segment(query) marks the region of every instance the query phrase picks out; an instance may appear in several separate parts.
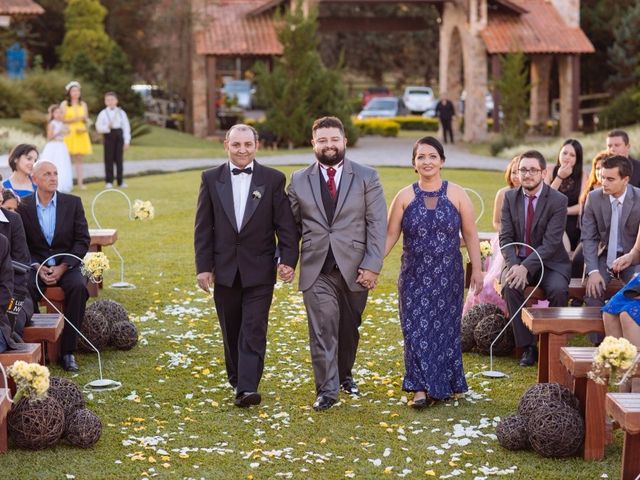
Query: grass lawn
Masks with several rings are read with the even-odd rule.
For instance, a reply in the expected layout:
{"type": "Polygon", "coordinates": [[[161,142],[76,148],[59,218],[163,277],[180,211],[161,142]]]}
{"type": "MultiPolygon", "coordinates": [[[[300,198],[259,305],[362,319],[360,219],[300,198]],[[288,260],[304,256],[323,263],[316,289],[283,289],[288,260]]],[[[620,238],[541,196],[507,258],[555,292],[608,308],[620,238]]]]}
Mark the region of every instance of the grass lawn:
{"type": "MultiPolygon", "coordinates": [[[[514,412],[520,395],[537,378],[534,368],[521,369],[513,359],[498,359],[494,368],[508,373],[508,379],[490,380],[478,375],[488,367],[488,357],[472,354],[463,355],[471,391],[465,398],[439,404],[419,413],[405,406],[407,394],[401,391],[403,368],[402,338],[397,313],[396,281],[399,265],[400,247],[396,247],[386,262],[379,287],[371,294],[363,323],[355,374],[363,395],[356,400],[341,395],[341,402],[328,412],[316,413],[311,409],[314,393],[305,314],[301,295],[293,286],[277,284],[271,315],[265,373],[261,386],[264,401],[260,407],[242,410],[232,406],[233,393],[226,380],[221,337],[211,300],[196,289],[192,240],[194,213],[200,172],[183,172],[167,175],[132,178],[127,193],[133,198],[153,201],[157,218],[147,223],[128,221],[125,201],[118,195],[102,196],[96,212],[103,227],[119,228],[118,246],[126,261],[125,279],[139,287],[132,291],[115,291],[105,287],[100,296],[123,302],[140,331],[140,344],[130,352],[106,351],[103,358],[105,376],[124,382],[121,390],[92,395],[87,405],[103,419],[103,437],[93,449],[85,451],[64,445],[38,452],[11,449],[2,458],[2,469],[16,479],[104,478],[115,479],[155,478],[258,479],[289,478],[314,479],[407,477],[412,478],[484,478],[498,472],[517,479],[593,479],[618,477],[622,438],[618,430],[614,443],[606,448],[606,460],[588,463],[579,458],[556,460],[542,458],[532,452],[510,452],[501,448],[493,436],[495,418],[514,412]]],[[[446,171],[448,179],[479,191],[490,206],[496,188],[502,184],[500,172],[446,171]]],[[[415,180],[412,168],[380,168],[388,202],[399,189],[415,180]]],[[[81,385],[97,377],[97,361],[94,355],[80,354],[81,371],[74,379],[81,385]]],[[[113,265],[105,277],[107,285],[119,279],[117,259],[109,248],[105,249],[113,265]]],[[[99,186],[92,183],[82,194],[87,212],[99,186]]],[[[481,220],[481,230],[490,230],[489,212],[481,220]]],[[[52,368],[54,376],[63,373],[57,366],[52,368]]],[[[288,176],[294,167],[281,168],[288,176]]]]}

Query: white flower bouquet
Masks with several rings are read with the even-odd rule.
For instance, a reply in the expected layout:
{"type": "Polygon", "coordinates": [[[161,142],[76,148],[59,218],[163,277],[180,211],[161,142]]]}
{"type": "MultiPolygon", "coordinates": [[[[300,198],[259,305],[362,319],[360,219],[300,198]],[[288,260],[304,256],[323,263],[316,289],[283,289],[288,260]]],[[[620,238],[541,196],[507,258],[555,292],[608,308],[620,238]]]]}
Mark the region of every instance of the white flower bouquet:
{"type": "Polygon", "coordinates": [[[89,252],[84,256],[81,268],[82,274],[88,277],[92,282],[99,283],[102,279],[104,272],[110,268],[109,260],[103,252],[89,252]]]}
{"type": "Polygon", "coordinates": [[[628,370],[634,366],[634,361],[637,354],[637,348],[626,339],[607,336],[602,342],[595,352],[592,366],[592,370],[588,373],[588,377],[597,383],[602,385],[607,384],[608,380],[614,377],[620,379],[628,370]]]}
{"type": "Polygon", "coordinates": [[[134,202],[133,207],[134,219],[139,220],[150,220],[154,218],[155,211],[153,206],[150,201],[143,201],[137,198],[134,202]]]}
{"type": "Polygon", "coordinates": [[[23,396],[30,400],[37,400],[46,397],[50,385],[49,378],[50,374],[48,368],[36,363],[28,363],[24,361],[16,361],[12,366],[8,368],[7,373],[13,378],[17,388],[16,394],[13,401],[17,402],[23,396]]]}

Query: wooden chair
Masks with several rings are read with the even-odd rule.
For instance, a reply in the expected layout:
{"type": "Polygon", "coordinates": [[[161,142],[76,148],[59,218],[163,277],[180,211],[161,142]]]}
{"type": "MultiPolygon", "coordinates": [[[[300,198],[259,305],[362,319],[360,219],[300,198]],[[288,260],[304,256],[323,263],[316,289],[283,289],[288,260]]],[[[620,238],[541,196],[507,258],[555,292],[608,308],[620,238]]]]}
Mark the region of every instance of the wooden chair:
{"type": "Polygon", "coordinates": [[[64,319],[62,315],[56,313],[52,314],[34,314],[24,330],[23,337],[24,341],[30,343],[40,343],[42,347],[42,355],[41,362],[44,366],[47,358],[49,362],[56,362],[60,354],[60,342],[61,336],[64,326],[64,319]]]}
{"type": "MultiPolygon", "coordinates": [[[[64,292],[61,287],[47,287],[44,291],[45,297],[51,301],[60,312],[64,313],[64,305],[65,297],[64,292]]],[[[47,313],[53,314],[58,313],[44,298],[38,303],[46,308],[47,313]]]]}
{"type": "MultiPolygon", "coordinates": [[[[89,251],[92,252],[98,252],[102,251],[102,247],[113,245],[117,239],[117,229],[89,229],[91,239],[89,251]]],[[[88,282],[87,287],[90,297],[97,297],[99,293],[99,289],[103,289],[103,283],[101,282],[97,284],[92,282],[88,282]]]]}
{"type": "Polygon", "coordinates": [[[619,423],[621,427],[625,432],[623,446],[621,472],[621,480],[637,480],[640,476],[640,393],[608,393],[606,396],[606,413],[619,423]]]}
{"type": "Polygon", "coordinates": [[[4,453],[8,450],[7,427],[7,417],[8,413],[11,408],[11,403],[8,396],[8,388],[0,388],[0,453],[4,453]]]}

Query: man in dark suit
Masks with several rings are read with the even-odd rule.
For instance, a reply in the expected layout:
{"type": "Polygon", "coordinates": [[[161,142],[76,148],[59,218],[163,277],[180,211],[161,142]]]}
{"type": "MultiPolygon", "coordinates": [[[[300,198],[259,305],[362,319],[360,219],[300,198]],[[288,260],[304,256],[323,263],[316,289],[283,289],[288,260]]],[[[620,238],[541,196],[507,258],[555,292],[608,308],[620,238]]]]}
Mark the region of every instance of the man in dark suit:
{"type": "Polygon", "coordinates": [[[10,349],[15,349],[17,345],[12,337],[12,328],[6,312],[12,298],[14,276],[11,261],[9,242],[5,236],[0,233],[0,353],[10,349]]]}
{"type": "Polygon", "coordinates": [[[630,160],[632,167],[632,172],[629,180],[629,184],[636,187],[640,187],[640,161],[633,158],[630,153],[631,148],[628,133],[623,130],[613,130],[607,133],[606,145],[608,152],[612,155],[618,155],[626,157],[630,160]]]}
{"type": "MultiPolygon", "coordinates": [[[[79,260],[71,256],[60,256],[47,260],[51,255],[67,253],[83,258],[89,249],[90,237],[81,199],[73,195],[57,192],[58,178],[57,167],[51,162],[42,159],[34,165],[33,179],[37,187],[36,193],[24,198],[18,209],[24,225],[33,270],[29,282],[29,288],[35,306],[42,297],[36,287],[36,272],[39,268],[38,283],[42,289],[52,286],[60,286],[65,294],[64,316],[79,330],[83,319],[88,293],[86,286],[86,279],[81,273],[79,260]]],[[[77,332],[65,323],[61,343],[61,365],[67,371],[77,371],[78,367],[74,355],[77,344],[77,332]]]]}
{"type": "Polygon", "coordinates": [[[444,143],[447,144],[447,135],[453,145],[454,142],[452,123],[453,118],[455,115],[455,110],[452,102],[447,98],[446,94],[442,93],[435,109],[435,115],[440,119],[441,127],[442,127],[444,143]]]}
{"type": "MultiPolygon", "coordinates": [[[[502,292],[511,315],[518,310],[524,301],[524,288],[528,285],[536,285],[540,278],[541,265],[537,256],[531,249],[520,246],[505,246],[512,242],[523,242],[536,249],[542,260],[544,271],[541,285],[551,306],[567,306],[568,288],[571,272],[571,263],[562,241],[567,215],[567,196],[551,188],[543,182],[546,165],[546,161],[540,152],[533,150],[522,154],[518,169],[522,187],[506,192],[502,210],[501,229],[499,237],[505,262],[501,276],[502,292]]],[[[523,325],[520,312],[513,318],[513,328],[516,342],[516,346],[525,348],[520,362],[520,366],[531,366],[537,361],[537,351],[534,335],[523,325]]]]}
{"type": "Polygon", "coordinates": [[[235,406],[243,407],[260,404],[261,399],[258,388],[263,371],[266,343],[267,326],[277,269],[281,279],[291,282],[298,257],[298,233],[284,188],[285,176],[279,171],[259,164],[255,159],[258,143],[258,134],[252,127],[240,124],[232,127],[228,132],[224,143],[230,162],[203,172],[196,213],[194,242],[198,286],[206,292],[214,285],[214,300],[223,336],[226,368],[229,382],[236,390],[235,406]]]}
{"type": "MultiPolygon", "coordinates": [[[[607,285],[612,278],[612,266],[617,257],[629,252],[634,246],[640,223],[640,189],[629,185],[632,168],[628,158],[623,156],[613,156],[603,160],[601,172],[602,188],[594,190],[588,195],[582,216],[581,238],[586,266],[585,270],[588,276],[586,287],[585,303],[590,306],[602,306],[607,285]]],[[[619,273],[619,278],[625,283],[629,282],[640,266],[630,266],[619,273]]]]}

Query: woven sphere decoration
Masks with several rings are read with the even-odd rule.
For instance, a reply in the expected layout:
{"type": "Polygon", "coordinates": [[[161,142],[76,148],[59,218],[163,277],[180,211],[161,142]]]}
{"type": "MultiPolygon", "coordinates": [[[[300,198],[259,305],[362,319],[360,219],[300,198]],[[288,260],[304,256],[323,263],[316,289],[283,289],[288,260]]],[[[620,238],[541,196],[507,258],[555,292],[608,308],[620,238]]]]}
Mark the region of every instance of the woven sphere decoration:
{"type": "Polygon", "coordinates": [[[112,300],[104,299],[103,300],[99,300],[87,307],[87,310],[97,310],[104,315],[108,322],[113,325],[113,324],[124,321],[129,321],[129,317],[125,308],[119,303],[112,300]]]}
{"type": "MultiPolygon", "coordinates": [[[[101,350],[108,345],[111,333],[111,325],[100,311],[86,309],[84,319],[80,329],[83,335],[99,350],[101,350]]],[[[80,335],[78,339],[80,349],[84,351],[94,351],[91,347],[80,335]]]]}
{"type": "Polygon", "coordinates": [[[539,383],[530,387],[523,395],[520,400],[518,408],[518,414],[526,416],[531,416],[538,407],[551,403],[560,402],[577,411],[579,408],[579,401],[568,388],[557,383],[539,383]]]}
{"type": "Polygon", "coordinates": [[[508,328],[499,336],[500,333],[507,324],[509,320],[501,313],[487,315],[477,324],[474,330],[474,337],[476,345],[479,351],[485,354],[489,354],[491,343],[498,337],[498,339],[493,347],[493,351],[494,355],[502,356],[511,354],[515,346],[515,341],[512,328],[508,328]]]}
{"type": "Polygon", "coordinates": [[[496,428],[496,436],[501,446],[510,450],[521,450],[530,448],[530,444],[527,429],[528,417],[515,414],[506,417],[502,419],[496,428]]]}
{"type": "Polygon", "coordinates": [[[579,450],[583,442],[585,432],[583,419],[578,411],[568,406],[562,402],[556,401],[539,406],[528,419],[527,428],[531,445],[536,452],[545,457],[553,457],[558,458],[572,456],[579,450]]]}
{"type": "Polygon", "coordinates": [[[9,412],[7,420],[8,432],[18,447],[36,450],[46,448],[55,444],[61,437],[64,431],[65,421],[64,409],[54,397],[46,397],[42,399],[30,401],[26,398],[20,399],[9,412]]]}
{"type": "Polygon", "coordinates": [[[495,304],[478,304],[469,309],[463,317],[461,323],[461,343],[462,351],[465,352],[472,350],[475,346],[474,331],[478,323],[486,316],[500,313],[501,311],[495,304]]]}
{"type": "Polygon", "coordinates": [[[126,322],[119,322],[112,325],[111,332],[110,343],[119,350],[129,350],[137,344],[138,340],[138,332],[136,326],[127,320],[126,322]]]}
{"type": "Polygon", "coordinates": [[[50,387],[48,391],[48,396],[57,399],[65,413],[65,417],[68,421],[69,416],[77,410],[85,407],[85,402],[80,388],[71,380],[60,377],[50,377],[50,387]]]}
{"type": "Polygon", "coordinates": [[[102,429],[102,425],[99,417],[89,410],[84,408],[75,411],[68,420],[64,433],[65,438],[68,442],[77,447],[86,448],[92,447],[100,438],[102,429]]]}

